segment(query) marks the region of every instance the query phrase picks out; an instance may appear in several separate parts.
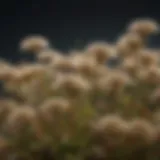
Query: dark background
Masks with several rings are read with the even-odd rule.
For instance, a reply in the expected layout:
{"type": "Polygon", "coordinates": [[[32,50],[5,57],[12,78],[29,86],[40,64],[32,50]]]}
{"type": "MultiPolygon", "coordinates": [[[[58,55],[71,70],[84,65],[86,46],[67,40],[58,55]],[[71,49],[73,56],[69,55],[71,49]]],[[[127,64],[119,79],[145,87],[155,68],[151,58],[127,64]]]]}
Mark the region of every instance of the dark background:
{"type": "MultiPolygon", "coordinates": [[[[19,50],[18,45],[21,39],[26,36],[32,34],[40,34],[48,37],[56,48],[61,50],[65,52],[72,48],[78,48],[82,47],[87,43],[91,41],[98,40],[106,40],[110,42],[114,41],[124,30],[128,22],[136,18],[146,18],[148,17],[156,19],[158,22],[160,19],[160,5],[158,1],[150,0],[138,1],[126,0],[55,0],[20,0],[3,0],[0,4],[0,56],[8,59],[12,61],[16,61],[20,59],[20,58],[25,59],[29,57],[21,55],[19,50]]],[[[155,36],[152,41],[151,46],[155,47],[159,47],[160,36],[155,36]]]]}

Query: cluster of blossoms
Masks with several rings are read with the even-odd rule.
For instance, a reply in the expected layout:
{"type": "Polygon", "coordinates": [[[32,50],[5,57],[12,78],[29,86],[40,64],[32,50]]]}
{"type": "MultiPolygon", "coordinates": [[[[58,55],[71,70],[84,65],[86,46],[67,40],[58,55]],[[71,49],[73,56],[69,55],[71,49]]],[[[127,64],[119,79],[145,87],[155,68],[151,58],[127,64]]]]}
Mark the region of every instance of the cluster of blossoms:
{"type": "Polygon", "coordinates": [[[18,160],[83,160],[156,160],[160,159],[160,69],[160,50],[146,47],[149,36],[158,32],[158,26],[156,22],[152,20],[146,19],[133,21],[127,28],[125,33],[113,43],[101,42],[101,41],[92,43],[80,50],[72,50],[68,54],[64,54],[57,50],[52,48],[48,40],[40,36],[29,36],[22,40],[20,44],[20,49],[26,53],[33,53],[36,57],[36,61],[14,64],[1,60],[0,63],[0,79],[2,86],[1,90],[3,96],[0,97],[0,158],[3,160],[11,159],[18,160]]]}

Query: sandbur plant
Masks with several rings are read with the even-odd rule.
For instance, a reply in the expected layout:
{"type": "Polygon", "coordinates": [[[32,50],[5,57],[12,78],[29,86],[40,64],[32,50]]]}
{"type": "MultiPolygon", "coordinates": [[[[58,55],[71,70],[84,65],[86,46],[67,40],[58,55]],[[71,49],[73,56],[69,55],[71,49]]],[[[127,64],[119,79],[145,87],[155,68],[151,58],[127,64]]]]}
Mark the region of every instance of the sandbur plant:
{"type": "Polygon", "coordinates": [[[158,24],[153,19],[140,19],[134,21],[128,25],[125,32],[113,43],[99,41],[91,43],[80,50],[72,50],[64,54],[52,47],[49,41],[43,36],[32,35],[21,40],[20,47],[22,53],[33,54],[36,58],[36,62],[22,62],[14,64],[1,59],[0,64],[0,79],[2,86],[1,90],[0,105],[0,158],[3,160],[66,160],[160,160],[160,56],[160,50],[148,47],[148,39],[153,34],[157,34],[159,30],[158,24]],[[116,64],[111,64],[111,62],[116,61],[116,64]]]}

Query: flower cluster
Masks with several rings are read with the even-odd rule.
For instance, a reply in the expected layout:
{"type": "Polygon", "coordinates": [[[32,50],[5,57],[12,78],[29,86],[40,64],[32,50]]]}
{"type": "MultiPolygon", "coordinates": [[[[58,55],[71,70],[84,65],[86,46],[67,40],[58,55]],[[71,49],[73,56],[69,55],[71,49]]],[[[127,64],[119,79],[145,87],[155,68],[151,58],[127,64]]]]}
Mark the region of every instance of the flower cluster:
{"type": "Polygon", "coordinates": [[[105,160],[152,160],[160,159],[160,71],[160,54],[158,49],[152,49],[147,46],[147,41],[150,35],[157,33],[159,28],[157,23],[151,19],[135,20],[130,24],[123,35],[117,39],[115,43],[110,43],[98,41],[85,46],[82,50],[76,50],[72,51],[68,54],[64,54],[57,50],[51,47],[50,42],[45,38],[41,36],[29,36],[21,41],[20,46],[22,52],[35,54],[36,62],[29,62],[14,64],[1,60],[0,63],[0,78],[2,95],[0,98],[0,152],[2,160],[10,159],[19,160],[42,160],[46,159],[51,160],[105,160]],[[115,65],[110,63],[116,61],[115,65]]]}

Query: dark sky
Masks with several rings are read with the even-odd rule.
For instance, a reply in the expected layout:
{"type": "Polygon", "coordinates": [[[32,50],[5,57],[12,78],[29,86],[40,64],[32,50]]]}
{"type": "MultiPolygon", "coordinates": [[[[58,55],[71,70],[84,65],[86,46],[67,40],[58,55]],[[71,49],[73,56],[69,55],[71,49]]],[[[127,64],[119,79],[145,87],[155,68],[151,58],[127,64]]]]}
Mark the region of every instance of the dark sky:
{"type": "MultiPolygon", "coordinates": [[[[155,18],[158,22],[160,19],[160,2],[153,0],[141,0],[137,1],[127,0],[44,0],[3,0],[0,5],[0,56],[7,58],[14,61],[18,59],[20,55],[18,48],[18,44],[21,38],[31,34],[41,34],[49,38],[55,47],[64,51],[65,51],[74,47],[81,47],[85,44],[91,41],[96,40],[101,40],[114,41],[117,36],[121,34],[124,30],[128,22],[135,18],[148,17],[155,18]]],[[[152,42],[152,46],[158,46],[160,41],[160,36],[155,36],[152,42]]]]}

